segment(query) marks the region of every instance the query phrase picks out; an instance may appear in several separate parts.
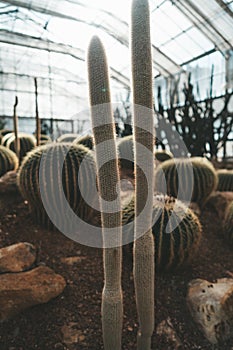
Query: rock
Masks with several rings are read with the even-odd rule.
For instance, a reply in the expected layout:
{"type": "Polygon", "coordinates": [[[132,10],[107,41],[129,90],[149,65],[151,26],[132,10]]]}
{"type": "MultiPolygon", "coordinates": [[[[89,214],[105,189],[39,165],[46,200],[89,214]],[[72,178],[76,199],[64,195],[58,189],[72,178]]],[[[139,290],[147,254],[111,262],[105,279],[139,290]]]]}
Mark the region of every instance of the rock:
{"type": "Polygon", "coordinates": [[[61,294],[65,287],[66,283],[63,277],[57,274],[51,269],[45,266],[41,266],[29,271],[18,273],[8,273],[0,275],[0,321],[6,320],[12,317],[16,314],[25,309],[35,305],[45,303],[61,294]]]}
{"type": "Polygon", "coordinates": [[[20,272],[24,271],[28,269],[32,266],[36,259],[36,250],[34,246],[32,245],[33,244],[20,242],[16,244],[6,247],[0,249],[0,273],[7,272],[20,272]]]}
{"type": "Polygon", "coordinates": [[[157,327],[156,332],[160,337],[162,337],[166,344],[166,348],[167,350],[170,349],[175,350],[182,349],[182,345],[180,340],[176,333],[176,332],[172,324],[170,317],[166,318],[168,319],[162,321],[157,327]]]}
{"type": "Polygon", "coordinates": [[[71,257],[67,257],[63,258],[60,259],[62,263],[64,263],[68,265],[73,265],[81,262],[86,259],[86,257],[80,256],[75,256],[71,257]]]}
{"type": "Polygon", "coordinates": [[[192,280],[189,284],[189,288],[187,296],[187,304],[193,318],[211,344],[216,344],[229,339],[233,334],[233,279],[229,278],[217,279],[216,283],[212,283],[208,281],[200,279],[192,280]]]}
{"type": "Polygon", "coordinates": [[[78,324],[73,322],[63,326],[61,330],[61,331],[63,335],[63,343],[70,347],[70,345],[80,343],[84,341],[85,339],[85,337],[81,330],[78,329],[78,324]]]}

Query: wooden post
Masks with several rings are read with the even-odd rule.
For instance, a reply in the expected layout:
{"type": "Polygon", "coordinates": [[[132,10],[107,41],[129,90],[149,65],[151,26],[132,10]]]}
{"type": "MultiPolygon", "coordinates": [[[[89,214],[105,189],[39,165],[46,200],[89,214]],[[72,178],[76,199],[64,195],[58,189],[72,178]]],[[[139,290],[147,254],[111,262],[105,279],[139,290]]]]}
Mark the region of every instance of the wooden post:
{"type": "Polygon", "coordinates": [[[35,92],[35,101],[36,117],[36,134],[37,146],[41,145],[40,144],[40,139],[41,129],[39,116],[38,105],[38,93],[37,82],[37,78],[34,78],[35,92]]]}

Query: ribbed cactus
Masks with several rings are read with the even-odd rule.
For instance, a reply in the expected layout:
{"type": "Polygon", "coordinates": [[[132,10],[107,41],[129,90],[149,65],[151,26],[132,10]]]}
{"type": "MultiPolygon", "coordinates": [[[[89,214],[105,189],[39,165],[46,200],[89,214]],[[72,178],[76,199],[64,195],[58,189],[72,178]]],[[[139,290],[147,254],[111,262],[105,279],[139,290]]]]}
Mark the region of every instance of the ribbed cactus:
{"type": "Polygon", "coordinates": [[[155,190],[176,197],[178,196],[180,200],[197,202],[199,205],[203,205],[208,197],[217,187],[217,177],[216,172],[213,166],[206,158],[197,157],[186,159],[170,159],[160,164],[155,174],[155,190]],[[164,185],[164,176],[166,181],[164,185]]]}
{"type": "Polygon", "coordinates": [[[18,166],[18,159],[15,154],[14,152],[5,147],[0,145],[0,177],[9,171],[13,170],[17,170],[18,166]]]}
{"type": "Polygon", "coordinates": [[[93,137],[94,136],[87,134],[89,135],[86,135],[76,138],[74,142],[78,144],[82,144],[87,147],[91,150],[92,150],[94,146],[93,137]]]}
{"type": "Polygon", "coordinates": [[[230,170],[222,169],[217,171],[218,181],[217,191],[233,191],[233,170],[230,170]]]}
{"type": "Polygon", "coordinates": [[[69,142],[73,142],[79,135],[78,134],[66,133],[68,134],[64,134],[59,137],[58,137],[56,141],[59,142],[65,142],[65,143],[69,142]]]}
{"type": "Polygon", "coordinates": [[[5,135],[13,132],[13,130],[7,129],[1,129],[0,132],[0,145],[4,145],[2,144],[2,140],[5,135]]]}
{"type": "Polygon", "coordinates": [[[233,246],[233,202],[231,202],[231,203],[227,209],[225,218],[223,228],[223,236],[227,239],[225,240],[233,246]]]}
{"type": "Polygon", "coordinates": [[[98,171],[98,185],[101,198],[100,199],[102,226],[102,231],[104,246],[103,256],[104,266],[104,286],[102,296],[102,323],[104,347],[105,350],[120,350],[121,346],[123,311],[123,305],[121,285],[121,268],[122,252],[121,241],[122,237],[121,226],[121,202],[119,197],[120,191],[118,166],[115,135],[115,130],[110,98],[109,77],[107,61],[103,45],[98,37],[93,37],[90,44],[88,52],[88,71],[91,111],[93,132],[96,151],[96,159],[98,171]],[[108,212],[109,207],[112,208],[112,213],[108,212]]]}
{"type": "Polygon", "coordinates": [[[159,161],[159,162],[163,162],[165,161],[173,158],[173,154],[170,151],[166,150],[156,150],[155,153],[155,159],[159,161]]]}
{"type": "Polygon", "coordinates": [[[4,134],[1,139],[1,145],[6,146],[8,139],[12,137],[13,135],[14,137],[14,132],[12,131],[10,132],[8,132],[4,133],[4,134]]]}
{"type": "Polygon", "coordinates": [[[119,139],[117,147],[118,149],[118,155],[121,169],[129,169],[133,170],[134,168],[134,144],[133,135],[129,135],[119,139]]]}
{"type": "MultiPolygon", "coordinates": [[[[36,140],[34,136],[30,134],[23,133],[19,133],[18,136],[20,144],[20,161],[25,157],[27,153],[33,149],[36,145],[36,140]]],[[[14,134],[6,140],[6,147],[10,149],[14,152],[15,152],[15,136],[14,134]]]]}
{"type": "MultiPolygon", "coordinates": [[[[187,208],[182,202],[172,197],[165,195],[154,195],[153,214],[153,223],[152,230],[155,240],[155,259],[157,270],[167,270],[182,266],[190,262],[196,252],[199,245],[202,233],[201,225],[198,218],[191,209],[187,208]],[[172,232],[167,232],[167,228],[172,232]]],[[[123,211],[123,235],[128,235],[129,237],[132,235],[133,225],[124,226],[134,221],[135,213],[135,204],[134,198],[123,211]]],[[[128,257],[132,258],[132,245],[127,245],[124,250],[128,257]]]]}
{"type": "Polygon", "coordinates": [[[50,136],[45,134],[40,134],[40,145],[42,145],[52,142],[52,140],[50,136]]]}
{"type": "Polygon", "coordinates": [[[53,227],[47,214],[44,208],[44,204],[53,211],[56,222],[61,223],[64,219],[64,214],[63,201],[61,200],[63,191],[68,202],[73,211],[82,219],[87,220],[93,212],[83,199],[80,192],[79,184],[85,184],[85,192],[90,191],[88,184],[96,180],[95,163],[92,155],[88,149],[81,145],[74,145],[63,143],[52,143],[46,145],[40,146],[31,151],[24,159],[19,170],[18,185],[23,197],[28,201],[30,210],[36,221],[41,224],[47,227],[53,227]],[[42,203],[39,181],[47,188],[42,203]],[[44,153],[46,154],[46,162],[40,174],[41,160],[44,153]],[[80,174],[79,169],[84,156],[86,160],[80,174]],[[54,182],[55,177],[58,181],[58,187],[54,182]],[[62,178],[60,178],[59,172],[62,172],[62,178]],[[64,154],[65,159],[63,164],[64,154]]]}
{"type": "Polygon", "coordinates": [[[133,120],[135,148],[135,219],[133,272],[139,325],[137,340],[137,350],[151,350],[151,339],[154,328],[154,285],[155,281],[154,272],[154,240],[151,228],[151,222],[153,203],[153,187],[154,165],[154,157],[153,153],[155,140],[154,135],[152,79],[152,63],[150,33],[150,14],[148,0],[133,0],[131,12],[131,57],[132,79],[133,103],[133,120]],[[145,208],[143,217],[138,214],[145,208]],[[143,163],[143,169],[140,167],[143,163]]]}

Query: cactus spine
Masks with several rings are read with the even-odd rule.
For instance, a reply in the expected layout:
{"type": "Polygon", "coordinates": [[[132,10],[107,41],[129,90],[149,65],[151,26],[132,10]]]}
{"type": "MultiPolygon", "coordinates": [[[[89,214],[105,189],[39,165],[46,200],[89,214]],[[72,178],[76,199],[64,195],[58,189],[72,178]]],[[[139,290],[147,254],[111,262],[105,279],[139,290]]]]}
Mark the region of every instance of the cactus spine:
{"type": "Polygon", "coordinates": [[[15,153],[5,147],[0,145],[0,177],[9,171],[14,170],[16,170],[18,167],[18,159],[15,153]]]}
{"type": "Polygon", "coordinates": [[[194,157],[189,159],[170,159],[160,164],[155,173],[155,190],[158,192],[162,192],[175,197],[179,194],[179,199],[189,201],[190,188],[192,185],[191,201],[196,202],[200,205],[203,205],[209,196],[217,187],[217,177],[216,172],[213,166],[206,158],[198,157],[194,157]],[[164,183],[163,179],[164,175],[166,180],[166,189],[164,189],[164,183]],[[193,182],[191,181],[193,176],[193,182]]]}
{"type": "Polygon", "coordinates": [[[69,142],[73,142],[78,136],[78,134],[66,133],[68,134],[64,134],[58,137],[56,141],[60,143],[61,142],[65,142],[65,143],[69,142]]]}
{"type": "MultiPolygon", "coordinates": [[[[165,195],[154,195],[153,216],[154,220],[152,230],[155,240],[156,249],[155,250],[155,259],[157,270],[169,270],[183,265],[189,262],[195,254],[199,245],[202,233],[202,229],[199,220],[192,210],[188,208],[180,201],[172,197],[165,195]],[[166,229],[172,225],[174,225],[170,233],[166,232],[166,229]]],[[[133,221],[135,216],[134,199],[123,209],[123,225],[125,225],[133,221]]],[[[131,258],[131,247],[130,250],[125,248],[125,256],[131,258]]],[[[123,226],[123,230],[123,234],[132,234],[126,230],[127,226],[123,226]]],[[[131,225],[129,230],[133,229],[131,225]]]]}
{"type": "Polygon", "coordinates": [[[104,265],[104,287],[102,295],[102,322],[104,346],[105,350],[121,350],[121,345],[123,310],[123,306],[121,284],[121,266],[122,254],[121,241],[122,237],[121,228],[121,205],[119,197],[120,191],[119,181],[120,179],[117,164],[117,158],[115,134],[114,124],[112,111],[110,105],[110,97],[108,67],[105,52],[102,44],[98,37],[93,37],[90,44],[88,52],[88,68],[89,88],[93,131],[96,151],[96,159],[98,171],[98,183],[101,200],[100,201],[103,239],[104,245],[103,257],[104,265]],[[112,213],[107,212],[112,201],[116,201],[112,213]],[[111,160],[106,162],[108,155],[111,155],[111,160]],[[115,242],[114,247],[110,247],[112,242],[115,242]],[[105,163],[101,166],[103,160],[105,163]]]}
{"type": "Polygon", "coordinates": [[[233,191],[233,170],[230,170],[222,169],[217,171],[218,181],[217,191],[233,191]]]}
{"type": "Polygon", "coordinates": [[[137,350],[151,350],[151,339],[154,328],[154,240],[151,228],[151,222],[153,202],[153,182],[154,158],[153,154],[154,140],[153,132],[154,128],[152,107],[153,103],[152,96],[152,63],[151,52],[150,29],[149,5],[147,0],[133,0],[132,4],[131,52],[133,95],[134,111],[133,109],[134,123],[135,151],[135,188],[136,194],[135,211],[136,215],[135,220],[135,232],[133,269],[137,309],[139,321],[139,328],[137,340],[137,350]],[[142,219],[138,216],[146,204],[147,208],[146,212],[142,219]],[[144,156],[138,146],[143,145],[148,151],[144,156]],[[145,165],[146,177],[139,165],[144,158],[143,164],[145,165]],[[143,229],[146,233],[137,239],[138,233],[143,229]],[[143,105],[144,114],[141,109],[143,105]]]}
{"type": "Polygon", "coordinates": [[[93,148],[93,136],[88,134],[89,135],[82,136],[77,138],[74,142],[78,144],[82,144],[86,147],[88,147],[91,151],[93,148]]]}

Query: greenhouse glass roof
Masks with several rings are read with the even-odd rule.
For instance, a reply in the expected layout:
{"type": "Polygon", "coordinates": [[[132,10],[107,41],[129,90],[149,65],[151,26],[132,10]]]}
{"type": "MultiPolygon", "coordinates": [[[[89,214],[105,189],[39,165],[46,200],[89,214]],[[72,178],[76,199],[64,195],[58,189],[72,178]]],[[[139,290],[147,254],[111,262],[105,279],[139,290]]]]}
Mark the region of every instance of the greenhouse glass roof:
{"type": "MultiPolygon", "coordinates": [[[[131,77],[130,68],[129,40],[130,32],[130,0],[119,0],[114,2],[107,0],[19,0],[0,1],[0,68],[1,72],[0,81],[0,115],[11,115],[15,94],[19,96],[19,115],[33,115],[34,91],[34,77],[37,77],[40,107],[40,114],[47,117],[67,118],[88,106],[88,96],[86,55],[89,42],[92,36],[98,34],[104,44],[110,67],[112,94],[113,100],[121,100],[129,90],[131,77]]],[[[196,58],[211,52],[218,51],[225,57],[233,47],[233,0],[150,0],[151,22],[151,34],[153,49],[153,75],[158,76],[171,77],[180,72],[185,71],[186,64],[196,58]]]]}

